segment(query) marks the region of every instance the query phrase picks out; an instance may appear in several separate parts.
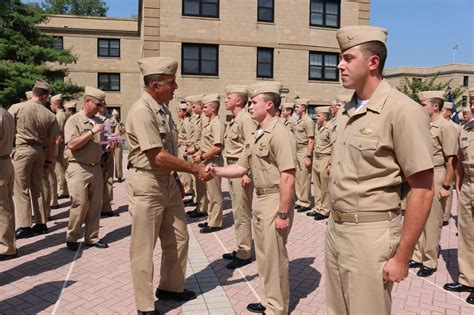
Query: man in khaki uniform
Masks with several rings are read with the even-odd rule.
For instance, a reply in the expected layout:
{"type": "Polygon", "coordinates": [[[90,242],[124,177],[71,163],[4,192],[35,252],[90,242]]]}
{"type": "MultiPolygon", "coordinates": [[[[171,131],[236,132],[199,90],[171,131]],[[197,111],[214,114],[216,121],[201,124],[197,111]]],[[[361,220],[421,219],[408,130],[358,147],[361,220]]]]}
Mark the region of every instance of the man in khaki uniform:
{"type": "Polygon", "coordinates": [[[68,118],[75,114],[76,113],[77,105],[77,101],[73,100],[72,101],[66,102],[64,105],[65,110],[66,118],[68,118]]]}
{"type": "MultiPolygon", "coordinates": [[[[66,162],[64,158],[64,151],[65,147],[64,140],[64,129],[67,118],[63,105],[63,98],[61,94],[57,94],[51,98],[51,109],[55,114],[56,118],[58,122],[59,130],[59,134],[57,150],[57,155],[55,159],[55,164],[54,173],[57,181],[53,184],[57,186],[56,187],[53,192],[53,195],[56,195],[56,200],[53,199],[51,203],[52,207],[57,206],[57,199],[68,198],[69,194],[67,187],[67,183],[65,177],[65,171],[67,167],[66,162]]],[[[54,182],[54,176],[53,179],[54,182]]]]}
{"type": "MultiPolygon", "coordinates": [[[[457,292],[471,292],[466,300],[467,303],[474,304],[474,224],[473,215],[474,185],[474,121],[471,120],[464,125],[460,132],[459,139],[459,157],[456,170],[457,176],[457,183],[456,188],[459,197],[458,216],[458,253],[459,277],[457,282],[444,284],[444,289],[457,292]]],[[[470,102],[470,110],[474,113],[474,89],[469,90],[470,102]]]]}
{"type": "Polygon", "coordinates": [[[153,288],[153,253],[158,236],[161,244],[162,255],[159,286],[156,293],[158,298],[185,301],[196,298],[195,292],[184,289],[189,239],[178,177],[171,171],[188,172],[204,180],[206,176],[203,164],[193,164],[177,158],[177,130],[167,105],[172,98],[177,87],[175,74],[178,66],[176,61],[167,57],[142,58],[138,61],[144,80],[145,89],[142,96],[130,109],[126,124],[126,129],[130,147],[129,162],[132,166],[127,179],[127,192],[129,203],[129,209],[132,219],[132,228],[130,246],[130,255],[135,301],[139,314],[159,314],[154,305],[153,288]]]}
{"type": "Polygon", "coordinates": [[[66,147],[64,155],[67,160],[66,178],[71,199],[71,207],[69,215],[69,222],[66,234],[66,244],[68,249],[74,251],[78,250],[78,241],[82,224],[85,224],[84,241],[85,246],[94,246],[98,248],[108,248],[107,244],[99,239],[99,225],[103,193],[103,177],[100,164],[101,154],[103,148],[110,151],[116,147],[117,143],[112,141],[108,144],[102,144],[101,137],[105,127],[96,115],[101,107],[105,107],[105,99],[106,95],[103,91],[86,85],[85,90],[83,109],[68,119],[65,126],[65,141],[66,147]]]}
{"type": "Polygon", "coordinates": [[[341,28],[336,35],[342,54],[338,65],[343,87],[355,90],[355,94],[337,116],[337,132],[332,154],[330,180],[331,211],[326,232],[326,291],[328,314],[391,314],[391,292],[394,282],[401,282],[408,274],[408,263],[427,217],[433,196],[433,160],[428,117],[421,107],[389,84],[382,76],[383,67],[387,53],[385,44],[387,33],[385,29],[369,26],[347,26],[341,28]],[[401,185],[405,178],[412,187],[403,224],[400,211],[401,185]]]}
{"type": "Polygon", "coordinates": [[[33,232],[41,234],[47,233],[46,219],[47,211],[46,197],[42,188],[42,176],[47,173],[51,164],[55,150],[55,143],[58,132],[58,124],[54,116],[46,107],[51,89],[49,83],[38,80],[33,88],[33,97],[28,101],[13,105],[7,110],[14,116],[16,123],[16,136],[15,141],[16,149],[12,159],[15,171],[15,183],[14,188],[16,235],[17,239],[33,236],[33,232]],[[32,230],[31,205],[33,206],[35,225],[32,230]]]}
{"type": "MultiPolygon", "coordinates": [[[[118,146],[114,151],[114,171],[115,177],[120,184],[124,181],[123,176],[123,142],[122,145],[118,146]]],[[[123,138],[126,132],[125,130],[125,126],[120,120],[119,113],[115,108],[112,112],[111,123],[112,132],[112,136],[119,138],[123,138]]]]}
{"type": "MultiPolygon", "coordinates": [[[[181,103],[178,108],[177,114],[179,119],[178,126],[178,157],[186,161],[188,160],[186,145],[187,135],[190,131],[191,125],[189,120],[188,105],[185,103],[181,103]]],[[[194,190],[193,186],[192,175],[188,173],[181,173],[180,171],[179,175],[181,182],[183,185],[185,196],[193,196],[194,190]]]]}
{"type": "Polygon", "coordinates": [[[431,121],[430,125],[430,129],[434,158],[434,181],[435,195],[429,216],[423,231],[417,244],[410,264],[410,268],[420,267],[417,275],[421,277],[428,277],[436,271],[438,262],[439,247],[443,218],[443,213],[445,208],[447,197],[451,194],[456,160],[456,155],[458,151],[457,140],[457,130],[440,114],[443,104],[443,91],[427,91],[419,93],[420,102],[430,117],[431,121]]]}
{"type": "Polygon", "coordinates": [[[298,163],[296,171],[296,196],[295,209],[299,212],[305,212],[311,209],[309,197],[310,197],[311,177],[311,169],[313,154],[315,124],[309,116],[307,111],[309,100],[303,99],[295,99],[295,110],[299,118],[294,128],[294,134],[296,139],[298,163]]]}
{"type": "Polygon", "coordinates": [[[259,124],[251,137],[245,142],[245,148],[236,164],[221,168],[208,168],[219,177],[236,178],[244,176],[250,169],[253,175],[256,197],[253,202],[253,228],[258,272],[263,282],[264,292],[261,303],[252,303],[247,306],[248,311],[258,313],[284,315],[288,314],[290,293],[289,288],[288,266],[289,262],[286,245],[293,219],[293,205],[296,159],[296,147],[294,137],[290,137],[290,132],[279,122],[279,118],[275,116],[275,109],[279,107],[281,101],[280,94],[281,85],[277,82],[261,82],[248,86],[249,97],[253,99],[250,108],[251,117],[259,124]]]}
{"type": "Polygon", "coordinates": [[[295,123],[292,117],[294,111],[294,107],[295,107],[294,103],[283,103],[281,106],[281,116],[283,120],[282,122],[293,134],[295,126],[295,123]]]}
{"type": "MultiPolygon", "coordinates": [[[[235,178],[229,179],[229,187],[232,200],[235,234],[237,246],[237,250],[223,255],[224,259],[232,260],[226,267],[229,269],[236,269],[251,263],[252,236],[251,225],[251,218],[254,183],[251,178],[251,174],[246,174],[239,178],[235,178]]],[[[237,163],[238,159],[244,150],[245,142],[250,139],[256,128],[256,123],[252,119],[250,115],[245,108],[248,101],[247,87],[240,85],[228,85],[226,88],[226,96],[225,105],[227,110],[232,112],[233,118],[226,129],[224,137],[224,156],[228,165],[232,165],[237,163]]]]}
{"type": "Polygon", "coordinates": [[[328,128],[329,122],[329,116],[330,106],[322,106],[316,108],[316,130],[314,147],[313,170],[314,200],[315,198],[315,210],[306,214],[310,216],[314,216],[314,220],[322,220],[328,218],[330,207],[330,199],[328,187],[329,183],[328,165],[329,165],[331,154],[331,144],[330,132],[328,128]]]}
{"type": "MultiPolygon", "coordinates": [[[[204,113],[207,118],[203,129],[199,149],[199,151],[194,154],[193,159],[195,163],[214,164],[218,166],[223,166],[223,159],[222,154],[224,139],[224,127],[218,116],[220,102],[220,98],[219,94],[210,94],[204,96],[201,101],[204,106],[204,113]]],[[[208,217],[207,222],[197,224],[201,228],[200,233],[210,233],[219,230],[222,226],[223,212],[221,182],[221,178],[217,176],[207,182],[206,181],[207,198],[209,202],[207,210],[208,217]]]]}
{"type": "Polygon", "coordinates": [[[17,251],[15,243],[15,231],[13,194],[14,178],[14,171],[12,162],[10,156],[13,146],[13,142],[15,138],[15,120],[12,115],[7,112],[1,105],[0,108],[0,261],[12,259],[17,257],[17,251]]]}

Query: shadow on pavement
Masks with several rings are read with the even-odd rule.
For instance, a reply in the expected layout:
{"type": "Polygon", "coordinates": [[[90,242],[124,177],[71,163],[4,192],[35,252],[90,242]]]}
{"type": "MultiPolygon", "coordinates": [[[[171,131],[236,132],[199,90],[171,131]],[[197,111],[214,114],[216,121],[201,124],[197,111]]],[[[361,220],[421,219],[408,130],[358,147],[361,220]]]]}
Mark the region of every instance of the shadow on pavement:
{"type": "Polygon", "coordinates": [[[451,282],[455,282],[458,280],[459,274],[458,268],[459,268],[457,259],[458,253],[458,249],[456,248],[452,248],[450,249],[441,249],[440,251],[440,255],[445,262],[446,263],[446,267],[450,276],[453,281],[451,282]]]}
{"type": "Polygon", "coordinates": [[[313,267],[311,266],[316,258],[314,257],[307,257],[295,259],[289,262],[290,295],[290,305],[289,312],[291,313],[295,308],[298,304],[301,299],[305,298],[319,287],[319,285],[321,278],[321,273],[313,267]]]}

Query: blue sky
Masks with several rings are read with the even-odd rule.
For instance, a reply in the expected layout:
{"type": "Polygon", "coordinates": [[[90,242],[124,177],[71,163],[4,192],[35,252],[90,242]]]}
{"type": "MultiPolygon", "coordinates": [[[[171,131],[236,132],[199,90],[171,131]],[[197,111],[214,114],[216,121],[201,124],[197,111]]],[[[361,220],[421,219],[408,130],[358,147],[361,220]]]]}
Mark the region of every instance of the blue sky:
{"type": "MultiPolygon", "coordinates": [[[[389,54],[385,68],[401,66],[416,66],[425,67],[453,63],[453,46],[458,45],[456,52],[456,63],[474,63],[474,0],[371,0],[371,24],[387,28],[389,32],[388,41],[388,48],[389,54]]],[[[115,17],[130,17],[137,14],[137,6],[138,0],[106,0],[109,7],[108,15],[115,17]]],[[[40,0],[22,0],[26,2],[40,2],[40,0]]]]}

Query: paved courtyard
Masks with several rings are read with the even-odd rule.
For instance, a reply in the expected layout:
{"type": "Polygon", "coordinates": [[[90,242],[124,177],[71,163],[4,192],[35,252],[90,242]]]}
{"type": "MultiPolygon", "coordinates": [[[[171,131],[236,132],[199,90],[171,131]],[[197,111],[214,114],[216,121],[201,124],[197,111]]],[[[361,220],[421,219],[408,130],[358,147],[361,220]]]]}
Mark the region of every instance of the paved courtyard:
{"type": "MultiPolygon", "coordinates": [[[[100,235],[111,247],[107,249],[87,248],[82,246],[76,254],[65,248],[65,232],[68,220],[69,202],[62,201],[61,208],[53,211],[48,234],[18,241],[19,258],[0,263],[0,314],[136,314],[128,255],[131,226],[125,191],[125,183],[114,183],[114,208],[121,216],[101,219],[100,235]]],[[[230,198],[227,192],[227,184],[224,179],[223,184],[225,205],[223,229],[215,233],[203,235],[199,233],[196,220],[189,220],[190,245],[186,288],[198,292],[198,298],[185,304],[155,302],[158,309],[169,314],[248,314],[246,304],[257,301],[262,289],[258,277],[255,262],[233,272],[225,268],[227,262],[220,258],[222,254],[233,250],[235,242],[230,198]]],[[[458,279],[457,262],[456,211],[448,226],[443,228],[441,243],[441,253],[438,271],[428,278],[418,278],[412,269],[408,278],[399,285],[395,285],[393,293],[393,314],[474,314],[474,307],[465,302],[468,293],[452,293],[442,289],[443,284],[458,279]]],[[[292,314],[326,314],[326,307],[324,263],[324,236],[327,222],[317,222],[303,214],[296,213],[288,245],[290,260],[290,281],[291,293],[290,310],[292,314]]],[[[155,288],[158,282],[161,251],[158,242],[155,254],[155,288]]]]}

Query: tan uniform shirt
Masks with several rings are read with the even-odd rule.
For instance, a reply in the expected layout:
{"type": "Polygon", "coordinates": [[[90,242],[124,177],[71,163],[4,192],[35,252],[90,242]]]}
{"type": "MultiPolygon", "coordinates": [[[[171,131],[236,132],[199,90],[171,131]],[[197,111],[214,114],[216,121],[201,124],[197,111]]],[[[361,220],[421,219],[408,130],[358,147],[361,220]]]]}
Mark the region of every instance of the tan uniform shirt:
{"type": "Polygon", "coordinates": [[[290,132],[294,133],[295,126],[295,122],[294,121],[291,117],[289,118],[288,119],[283,121],[283,125],[287,127],[290,132]]]}
{"type": "Polygon", "coordinates": [[[354,98],[348,103],[337,118],[338,125],[336,138],[333,148],[330,185],[329,186],[333,209],[345,212],[372,211],[384,211],[399,208],[401,184],[404,179],[418,172],[433,168],[433,153],[429,131],[429,119],[422,107],[400,92],[390,86],[385,79],[378,86],[367,104],[355,114],[355,103],[354,98]]]}
{"type": "Polygon", "coordinates": [[[207,124],[204,127],[202,131],[202,135],[200,148],[201,152],[205,152],[215,145],[219,144],[223,145],[224,141],[224,130],[223,125],[220,121],[219,117],[215,116],[212,120],[206,120],[207,124]]]}
{"type": "Polygon", "coordinates": [[[237,164],[248,169],[252,170],[254,185],[256,189],[272,188],[279,187],[280,179],[280,173],[287,170],[296,169],[296,147],[294,137],[291,137],[289,132],[282,124],[278,123],[278,117],[274,117],[265,129],[259,129],[253,132],[253,135],[245,142],[245,148],[240,157],[237,164]]]}
{"type": "Polygon", "coordinates": [[[430,132],[433,145],[433,149],[434,163],[435,166],[444,166],[449,156],[457,155],[458,149],[458,135],[455,127],[450,124],[447,120],[440,115],[436,121],[430,124],[430,132]]]}
{"type": "Polygon", "coordinates": [[[245,140],[250,138],[252,134],[255,130],[257,125],[255,121],[251,118],[250,114],[243,109],[238,113],[236,117],[231,120],[225,132],[224,139],[224,143],[225,149],[224,156],[227,158],[239,158],[244,149],[245,140]]]}
{"type": "Polygon", "coordinates": [[[11,106],[8,111],[14,116],[16,123],[16,137],[15,144],[18,145],[24,144],[35,145],[48,145],[58,135],[59,131],[58,123],[54,114],[43,105],[41,103],[33,101],[26,101],[28,102],[19,103],[11,106]]]}
{"type": "Polygon", "coordinates": [[[62,109],[58,109],[55,116],[56,116],[56,120],[58,121],[58,125],[59,131],[62,137],[64,134],[64,129],[66,122],[67,118],[64,110],[62,109]]]}
{"type": "Polygon", "coordinates": [[[304,117],[299,119],[294,127],[294,133],[298,149],[300,149],[306,146],[307,146],[309,137],[314,137],[315,124],[309,116],[310,115],[305,115],[304,117]]]}
{"type": "Polygon", "coordinates": [[[68,118],[65,127],[65,142],[66,146],[64,156],[69,162],[76,162],[91,165],[95,165],[99,163],[102,149],[100,133],[96,133],[84,146],[74,151],[70,150],[67,145],[70,141],[86,133],[90,133],[94,124],[100,124],[103,122],[97,117],[93,117],[89,119],[82,110],[68,118]]]}
{"type": "Polygon", "coordinates": [[[462,154],[464,159],[462,163],[464,170],[464,176],[467,177],[474,178],[474,119],[464,125],[460,132],[459,139],[459,149],[462,154]]]}
{"type": "Polygon", "coordinates": [[[162,170],[153,163],[150,162],[145,153],[145,151],[155,148],[163,148],[171,154],[177,156],[177,146],[178,134],[177,129],[170,112],[167,106],[158,104],[145,90],[142,97],[130,108],[129,115],[133,115],[134,119],[127,119],[126,126],[126,130],[128,135],[129,145],[129,153],[128,158],[133,167],[141,169],[151,169],[162,170]]]}
{"type": "Polygon", "coordinates": [[[9,113],[2,107],[0,107],[0,157],[4,157],[10,155],[12,151],[14,139],[15,139],[15,120],[13,116],[9,113]]]}
{"type": "Polygon", "coordinates": [[[328,129],[329,123],[325,123],[327,124],[324,126],[319,126],[316,131],[314,149],[314,153],[317,155],[330,155],[331,153],[331,142],[329,128],[328,129]]]}

